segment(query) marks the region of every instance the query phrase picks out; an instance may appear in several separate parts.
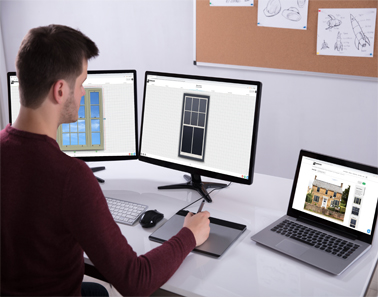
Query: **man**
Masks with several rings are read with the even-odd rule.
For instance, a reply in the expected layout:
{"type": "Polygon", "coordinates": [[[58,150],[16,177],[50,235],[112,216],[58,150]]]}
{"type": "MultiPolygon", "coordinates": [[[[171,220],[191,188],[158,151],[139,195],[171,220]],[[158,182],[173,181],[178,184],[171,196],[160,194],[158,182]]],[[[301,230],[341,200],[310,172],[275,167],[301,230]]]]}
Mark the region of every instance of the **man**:
{"type": "Polygon", "coordinates": [[[1,295],[43,295],[56,296],[81,294],[81,284],[84,272],[83,251],[87,254],[96,267],[121,294],[130,296],[151,294],[169,279],[192,249],[205,241],[209,234],[209,212],[187,215],[183,227],[178,234],[165,243],[144,255],[138,257],[126,240],[111,215],[101,189],[91,171],[85,163],[61,152],[55,140],[58,126],[64,123],[75,122],[78,118],[79,101],[84,93],[83,83],[86,79],[88,60],[98,55],[98,49],[92,41],[80,32],[65,26],[51,25],[30,30],[23,40],[16,59],[16,67],[19,84],[21,107],[17,120],[0,132],[1,172],[1,295]]]}

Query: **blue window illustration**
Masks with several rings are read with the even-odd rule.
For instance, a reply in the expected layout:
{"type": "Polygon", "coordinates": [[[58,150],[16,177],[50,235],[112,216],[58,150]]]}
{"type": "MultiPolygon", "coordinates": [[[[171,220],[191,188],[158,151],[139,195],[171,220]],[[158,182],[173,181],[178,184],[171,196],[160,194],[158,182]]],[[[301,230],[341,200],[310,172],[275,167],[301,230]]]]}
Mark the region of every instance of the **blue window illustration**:
{"type": "Polygon", "coordinates": [[[180,137],[179,148],[179,156],[181,157],[194,159],[200,161],[204,161],[205,145],[208,116],[209,101],[210,97],[205,95],[190,94],[184,93],[183,99],[182,120],[180,137]]]}
{"type": "Polygon", "coordinates": [[[86,94],[81,99],[78,114],[78,121],[74,123],[62,124],[58,132],[57,140],[62,150],[101,150],[104,148],[103,133],[102,89],[96,89],[86,89],[86,94]]]}
{"type": "Polygon", "coordinates": [[[91,144],[94,145],[101,145],[101,139],[100,118],[100,107],[99,96],[99,92],[91,92],[90,95],[90,104],[91,130],[90,128],[91,134],[91,144]]]}

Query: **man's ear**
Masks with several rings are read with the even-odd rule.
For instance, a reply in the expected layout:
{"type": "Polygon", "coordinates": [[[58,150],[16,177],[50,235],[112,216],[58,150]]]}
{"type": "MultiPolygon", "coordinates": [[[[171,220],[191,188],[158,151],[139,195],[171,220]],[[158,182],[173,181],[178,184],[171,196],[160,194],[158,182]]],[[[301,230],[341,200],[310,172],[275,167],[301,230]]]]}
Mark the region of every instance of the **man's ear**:
{"type": "Polygon", "coordinates": [[[62,103],[65,96],[66,95],[65,92],[67,92],[66,84],[68,84],[63,80],[59,80],[53,84],[53,97],[56,103],[60,104],[62,103]]]}

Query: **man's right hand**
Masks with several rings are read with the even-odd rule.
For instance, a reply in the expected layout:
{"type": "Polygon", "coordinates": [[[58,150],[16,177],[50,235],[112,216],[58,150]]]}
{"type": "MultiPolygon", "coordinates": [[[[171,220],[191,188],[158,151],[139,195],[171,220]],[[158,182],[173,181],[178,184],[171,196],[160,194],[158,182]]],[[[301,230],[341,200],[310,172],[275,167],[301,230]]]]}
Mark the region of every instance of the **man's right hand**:
{"type": "Polygon", "coordinates": [[[196,214],[189,212],[185,218],[183,227],[185,227],[189,228],[192,232],[195,238],[196,242],[196,246],[198,246],[202,244],[206,241],[209,236],[210,230],[210,219],[209,221],[210,214],[208,211],[204,211],[196,214]]]}

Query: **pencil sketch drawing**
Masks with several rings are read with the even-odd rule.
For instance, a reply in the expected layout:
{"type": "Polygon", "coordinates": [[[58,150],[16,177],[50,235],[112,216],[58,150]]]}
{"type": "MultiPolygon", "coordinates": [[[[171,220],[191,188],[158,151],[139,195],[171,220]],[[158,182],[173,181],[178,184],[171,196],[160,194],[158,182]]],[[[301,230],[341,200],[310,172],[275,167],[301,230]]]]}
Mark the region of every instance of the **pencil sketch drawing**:
{"type": "Polygon", "coordinates": [[[336,42],[334,46],[334,50],[342,51],[343,49],[343,45],[341,41],[341,33],[339,32],[338,31],[337,38],[336,42]]]}
{"type": "Polygon", "coordinates": [[[306,2],[306,0],[297,0],[297,3],[299,8],[303,8],[306,2]]]}
{"type": "Polygon", "coordinates": [[[295,7],[291,7],[282,11],[282,16],[291,21],[298,21],[302,18],[301,17],[299,10],[295,7]]]}
{"type": "Polygon", "coordinates": [[[280,0],[270,0],[267,4],[266,8],[263,11],[266,17],[272,17],[278,14],[281,10],[281,4],[280,0]]]}
{"type": "Polygon", "coordinates": [[[329,48],[329,47],[326,41],[324,40],[322,44],[321,50],[322,48],[322,50],[325,49],[329,48]]]}
{"type": "Polygon", "coordinates": [[[328,28],[326,28],[326,30],[331,29],[335,27],[337,27],[341,25],[342,24],[341,20],[337,19],[332,15],[328,15],[328,17],[331,19],[327,21],[328,28]]]}
{"type": "Polygon", "coordinates": [[[361,44],[361,47],[366,47],[367,43],[370,47],[370,42],[369,38],[365,35],[359,23],[353,15],[351,13],[350,18],[351,24],[355,37],[354,43],[358,51],[361,44]]]}

